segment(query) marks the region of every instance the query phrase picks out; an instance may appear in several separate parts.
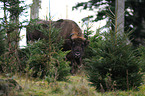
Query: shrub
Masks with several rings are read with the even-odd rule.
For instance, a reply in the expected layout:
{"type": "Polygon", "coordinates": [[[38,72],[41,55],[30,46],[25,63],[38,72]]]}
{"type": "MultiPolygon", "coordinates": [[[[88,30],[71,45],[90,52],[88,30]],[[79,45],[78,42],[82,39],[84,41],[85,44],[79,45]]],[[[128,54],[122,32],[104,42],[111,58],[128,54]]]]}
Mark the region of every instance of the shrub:
{"type": "Polygon", "coordinates": [[[38,77],[42,78],[46,77],[45,78],[49,83],[54,81],[57,80],[62,80],[67,79],[65,78],[69,75],[70,69],[69,62],[65,61],[65,57],[68,52],[64,52],[60,49],[62,45],[63,41],[62,39],[59,39],[59,42],[55,42],[58,41],[58,34],[59,30],[53,28],[49,29],[40,29],[42,28],[38,26],[39,30],[40,30],[45,34],[45,36],[50,37],[46,40],[47,39],[39,40],[32,43],[34,44],[28,44],[27,50],[29,50],[28,54],[27,55],[28,58],[27,63],[26,70],[29,74],[30,75],[34,77],[38,77]],[[50,38],[52,39],[49,39],[50,38]]]}
{"type": "Polygon", "coordinates": [[[70,69],[69,64],[70,63],[64,60],[65,56],[68,53],[66,52],[62,52],[61,50],[53,51],[49,53],[48,48],[48,44],[44,41],[46,40],[41,40],[37,42],[30,46],[29,49],[30,53],[29,58],[27,62],[27,67],[29,67],[30,75],[32,75],[34,77],[38,77],[42,78],[46,76],[46,77],[49,82],[48,78],[51,79],[61,80],[65,79],[65,77],[69,75],[69,71],[70,69]],[[52,55],[49,55],[50,54],[52,55]]]}
{"type": "Polygon", "coordinates": [[[138,49],[140,56],[140,67],[142,72],[145,72],[145,47],[144,46],[140,46],[138,49]]]}
{"type": "MultiPolygon", "coordinates": [[[[89,75],[89,79],[93,84],[93,85],[97,87],[97,90],[102,91],[108,91],[116,89],[127,90],[134,88],[136,88],[141,85],[142,80],[142,76],[139,71],[139,60],[135,51],[136,50],[133,50],[131,45],[126,43],[127,42],[126,39],[127,36],[124,34],[120,35],[118,34],[116,39],[115,35],[114,34],[113,36],[111,31],[109,32],[107,34],[107,32],[103,34],[103,39],[98,42],[91,42],[90,46],[92,49],[93,54],[87,59],[85,59],[86,64],[86,68],[89,75]]],[[[94,38],[93,36],[92,38],[94,38]]]]}

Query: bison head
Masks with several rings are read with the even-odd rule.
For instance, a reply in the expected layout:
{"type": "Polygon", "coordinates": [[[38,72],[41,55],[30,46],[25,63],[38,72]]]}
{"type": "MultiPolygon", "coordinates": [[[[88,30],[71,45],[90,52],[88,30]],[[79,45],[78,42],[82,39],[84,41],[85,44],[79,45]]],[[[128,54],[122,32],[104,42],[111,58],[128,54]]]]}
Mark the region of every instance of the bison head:
{"type": "Polygon", "coordinates": [[[73,32],[70,36],[69,42],[71,49],[71,54],[72,54],[74,59],[78,59],[82,57],[84,53],[84,49],[89,43],[89,41],[85,38],[83,36],[75,35],[73,32]]]}
{"type": "Polygon", "coordinates": [[[77,39],[73,39],[71,43],[73,45],[71,45],[73,57],[76,59],[77,59],[83,56],[84,52],[84,49],[88,44],[89,43],[88,40],[83,40],[80,38],[75,38],[77,39]]]}

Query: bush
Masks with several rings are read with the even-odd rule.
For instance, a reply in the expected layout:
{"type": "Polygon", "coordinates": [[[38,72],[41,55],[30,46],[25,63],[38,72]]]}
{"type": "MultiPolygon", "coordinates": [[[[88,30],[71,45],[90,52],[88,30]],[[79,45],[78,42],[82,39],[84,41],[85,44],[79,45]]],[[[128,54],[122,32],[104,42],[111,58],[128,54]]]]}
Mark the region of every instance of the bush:
{"type": "MultiPolygon", "coordinates": [[[[116,38],[114,34],[113,36],[111,31],[108,33],[104,33],[103,36],[104,39],[100,40],[97,42],[98,39],[95,37],[97,39],[95,43],[95,41],[91,42],[90,47],[92,48],[92,52],[93,52],[90,57],[91,58],[85,59],[86,64],[86,68],[89,75],[89,79],[93,84],[93,85],[97,87],[97,90],[102,91],[110,91],[115,89],[122,90],[128,90],[133,88],[137,88],[141,84],[142,80],[142,76],[139,71],[139,60],[135,51],[136,50],[133,50],[131,45],[130,44],[126,44],[126,37],[128,37],[124,34],[123,36],[117,35],[118,37],[116,38]]],[[[94,40],[96,39],[92,39],[90,40],[94,40]]],[[[92,38],[94,38],[93,36],[92,38]]]]}
{"type": "Polygon", "coordinates": [[[66,76],[68,76],[70,71],[69,62],[68,62],[64,60],[65,56],[68,53],[66,52],[62,52],[62,51],[58,49],[54,51],[53,49],[52,52],[49,52],[48,50],[49,46],[48,43],[45,42],[45,40],[41,40],[37,42],[32,44],[32,45],[28,47],[28,48],[30,52],[29,56],[27,57],[29,57],[27,62],[27,66],[26,71],[28,67],[28,69],[30,73],[28,74],[34,77],[38,77],[42,78],[46,77],[49,82],[53,80],[55,79],[58,80],[64,80],[66,76]],[[51,79],[52,79],[52,80],[48,80],[51,79]]]}
{"type": "MultiPolygon", "coordinates": [[[[16,62],[18,61],[15,55],[15,52],[8,54],[10,53],[6,52],[2,55],[0,57],[0,66],[1,72],[10,73],[15,74],[16,72],[25,73],[26,73],[28,77],[45,78],[46,78],[48,82],[51,82],[57,80],[64,80],[69,75],[70,71],[70,69],[69,62],[65,61],[65,57],[68,52],[64,52],[59,48],[61,48],[63,43],[63,39],[59,38],[59,41],[58,38],[59,30],[54,28],[51,28],[51,30],[47,28],[42,28],[41,26],[43,25],[38,25],[34,27],[32,27],[38,29],[43,33],[44,33],[46,37],[51,37],[46,40],[43,39],[41,40],[36,41],[30,44],[27,44],[27,48],[18,50],[18,57],[20,61],[21,62],[16,62]]],[[[34,29],[33,29],[34,31],[36,30],[34,29]]]]}
{"type": "Polygon", "coordinates": [[[49,29],[49,27],[47,28],[42,28],[41,25],[38,25],[36,29],[38,28],[48,39],[44,39],[33,42],[33,44],[28,44],[27,49],[29,51],[27,55],[28,58],[27,63],[26,70],[29,74],[30,75],[34,77],[38,77],[42,78],[46,77],[45,78],[49,83],[54,81],[57,80],[62,80],[67,79],[65,78],[69,75],[70,69],[69,62],[65,61],[65,57],[68,52],[64,52],[59,48],[61,48],[63,43],[63,39],[59,38],[58,35],[59,34],[59,30],[54,28],[49,29]],[[59,39],[59,43],[58,41],[58,37],[59,39]]]}
{"type": "Polygon", "coordinates": [[[138,49],[140,56],[140,67],[142,72],[145,72],[145,47],[144,46],[140,46],[138,49]]]}

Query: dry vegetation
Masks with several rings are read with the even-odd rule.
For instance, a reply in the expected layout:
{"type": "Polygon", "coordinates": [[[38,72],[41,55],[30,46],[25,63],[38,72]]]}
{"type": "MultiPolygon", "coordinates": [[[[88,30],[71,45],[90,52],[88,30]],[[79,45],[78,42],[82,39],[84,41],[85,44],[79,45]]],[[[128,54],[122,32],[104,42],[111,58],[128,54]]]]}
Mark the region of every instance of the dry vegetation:
{"type": "MultiPolygon", "coordinates": [[[[45,80],[35,79],[31,79],[27,80],[26,81],[25,76],[14,75],[16,76],[10,77],[16,80],[22,87],[23,89],[20,91],[15,91],[15,90],[10,92],[9,95],[12,96],[145,96],[145,87],[144,83],[143,85],[139,87],[139,91],[132,90],[126,91],[114,91],[102,93],[96,91],[94,87],[90,85],[91,83],[92,82],[88,82],[87,77],[83,75],[71,76],[68,77],[70,78],[66,81],[58,81],[48,84],[45,80]]],[[[5,79],[7,78],[4,76],[0,76],[0,78],[5,79]]]]}

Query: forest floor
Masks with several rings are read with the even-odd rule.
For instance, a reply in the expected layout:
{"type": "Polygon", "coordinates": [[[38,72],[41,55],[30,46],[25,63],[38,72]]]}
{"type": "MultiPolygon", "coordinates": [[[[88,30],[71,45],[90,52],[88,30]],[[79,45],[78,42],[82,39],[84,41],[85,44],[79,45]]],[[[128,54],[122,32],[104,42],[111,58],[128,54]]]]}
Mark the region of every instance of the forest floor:
{"type": "MultiPolygon", "coordinates": [[[[69,76],[67,81],[58,81],[51,83],[47,84],[49,83],[45,80],[35,79],[26,79],[25,76],[21,76],[15,75],[10,78],[12,78],[18,82],[21,87],[22,85],[22,90],[20,91],[14,91],[10,93],[10,96],[145,96],[145,84],[141,84],[143,85],[139,87],[139,91],[130,90],[128,91],[114,91],[102,93],[95,90],[95,87],[91,86],[91,82],[88,82],[88,78],[87,77],[83,75],[69,76]]],[[[6,79],[6,77],[1,75],[0,74],[0,78],[5,79],[6,79]]]]}

